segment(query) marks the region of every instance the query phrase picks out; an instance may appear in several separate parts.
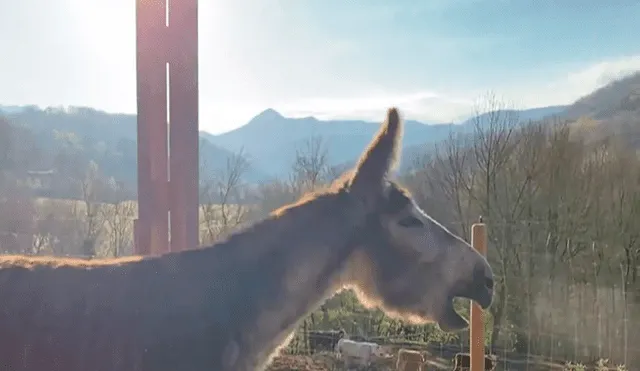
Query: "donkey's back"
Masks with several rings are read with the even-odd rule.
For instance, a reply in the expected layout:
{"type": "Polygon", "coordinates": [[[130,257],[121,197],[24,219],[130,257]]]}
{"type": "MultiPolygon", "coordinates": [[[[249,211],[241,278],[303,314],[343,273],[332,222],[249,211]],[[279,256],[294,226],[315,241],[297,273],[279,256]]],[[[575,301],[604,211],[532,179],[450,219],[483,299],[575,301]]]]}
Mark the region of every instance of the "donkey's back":
{"type": "Polygon", "coordinates": [[[89,261],[85,260],[8,256],[0,258],[0,362],[4,369],[31,371],[51,370],[55,371],[176,370],[222,370],[222,352],[232,333],[222,318],[216,317],[217,313],[231,312],[225,308],[218,308],[225,300],[214,301],[202,293],[195,278],[187,275],[177,262],[138,258],[89,261]]]}

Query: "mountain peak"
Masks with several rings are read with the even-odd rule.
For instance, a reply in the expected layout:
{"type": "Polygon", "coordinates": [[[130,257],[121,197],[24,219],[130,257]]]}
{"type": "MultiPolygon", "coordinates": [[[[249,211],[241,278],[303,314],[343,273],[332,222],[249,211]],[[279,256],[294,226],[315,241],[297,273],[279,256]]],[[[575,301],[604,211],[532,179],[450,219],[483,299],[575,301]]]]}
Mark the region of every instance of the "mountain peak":
{"type": "Polygon", "coordinates": [[[275,110],[271,108],[268,108],[253,118],[252,121],[258,121],[269,120],[282,119],[284,118],[280,113],[275,110]]]}

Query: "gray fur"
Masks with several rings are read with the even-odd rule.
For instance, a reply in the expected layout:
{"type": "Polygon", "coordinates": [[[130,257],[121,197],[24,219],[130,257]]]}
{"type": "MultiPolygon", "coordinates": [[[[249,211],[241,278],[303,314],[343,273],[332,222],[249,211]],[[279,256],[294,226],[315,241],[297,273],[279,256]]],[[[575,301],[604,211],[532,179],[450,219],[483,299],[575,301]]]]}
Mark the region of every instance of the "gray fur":
{"type": "Polygon", "coordinates": [[[117,370],[162,371],[262,370],[279,348],[287,343],[299,321],[327,298],[345,287],[354,287],[365,304],[381,306],[392,315],[416,321],[437,321],[444,329],[455,330],[464,325],[450,307],[453,296],[463,296],[477,300],[485,308],[491,303],[492,292],[485,284],[493,277],[488,263],[467,244],[419,211],[406,191],[386,177],[400,146],[401,122],[393,108],[385,124],[353,172],[346,175],[325,192],[307,196],[296,203],[276,211],[268,218],[211,247],[154,257],[90,261],[36,257],[13,256],[0,258],[0,363],[4,369],[31,371],[113,371],[117,370]],[[398,226],[410,214],[422,219],[423,226],[398,226]]]}

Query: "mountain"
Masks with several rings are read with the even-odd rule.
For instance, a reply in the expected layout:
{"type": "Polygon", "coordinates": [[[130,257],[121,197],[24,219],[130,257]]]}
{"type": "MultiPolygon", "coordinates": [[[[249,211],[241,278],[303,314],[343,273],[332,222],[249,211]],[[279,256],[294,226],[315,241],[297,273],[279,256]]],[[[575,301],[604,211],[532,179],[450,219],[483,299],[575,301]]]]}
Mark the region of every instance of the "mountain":
{"type": "MultiPolygon", "coordinates": [[[[227,160],[241,149],[250,157],[252,166],[246,177],[247,181],[258,182],[271,178],[287,176],[295,158],[296,151],[304,148],[306,141],[313,137],[322,137],[329,153],[329,162],[333,164],[352,163],[378,129],[379,123],[354,120],[338,120],[322,121],[313,117],[299,118],[286,118],[273,109],[267,109],[239,128],[219,135],[200,132],[200,159],[206,163],[202,177],[208,177],[226,166],[227,160]]],[[[37,143],[46,153],[57,153],[65,141],[73,141],[76,148],[81,148],[83,158],[97,162],[103,173],[131,185],[135,185],[137,171],[136,116],[127,114],[112,114],[86,107],[52,108],[41,109],[36,106],[0,106],[0,114],[4,116],[13,124],[25,127],[33,133],[37,143]],[[73,133],[71,140],[67,133],[73,133]]],[[[453,131],[464,131],[473,129],[473,119],[458,125],[448,124],[427,124],[407,119],[405,127],[404,149],[411,152],[446,138],[453,131]]],[[[547,107],[519,111],[520,116],[526,119],[537,119],[557,112],[562,107],[547,107]]]]}
{"type": "MultiPolygon", "coordinates": [[[[54,154],[58,152],[64,141],[72,140],[76,150],[82,151],[82,157],[96,161],[103,173],[126,183],[135,185],[137,177],[137,139],[136,116],[128,114],[112,114],[86,107],[54,108],[41,109],[35,106],[26,106],[22,107],[14,106],[0,106],[0,115],[6,117],[12,124],[24,127],[32,133],[38,145],[45,153],[54,154]],[[69,139],[68,133],[74,135],[69,139]]],[[[225,168],[228,159],[233,153],[208,141],[205,137],[200,136],[200,156],[206,163],[208,173],[225,168]]],[[[257,181],[266,177],[265,173],[258,169],[252,168],[247,175],[247,179],[257,181]]],[[[206,173],[202,176],[211,175],[206,173]]]]}
{"type": "Polygon", "coordinates": [[[576,119],[582,116],[586,116],[596,119],[605,119],[610,118],[622,112],[631,112],[636,111],[640,108],[638,101],[640,94],[640,70],[623,78],[611,82],[605,86],[579,99],[567,108],[563,115],[566,119],[576,119]]]}
{"type": "Polygon", "coordinates": [[[640,150],[640,70],[623,78],[611,82],[605,86],[581,98],[567,108],[562,117],[571,121],[576,121],[577,125],[582,127],[591,139],[599,139],[611,137],[618,138],[621,142],[640,150]],[[577,120],[585,117],[590,120],[577,120]]]}
{"type": "MultiPolygon", "coordinates": [[[[304,148],[306,141],[313,137],[322,137],[329,150],[329,162],[334,163],[341,163],[355,158],[369,141],[379,127],[378,123],[353,120],[343,120],[321,121],[313,117],[299,118],[287,118],[272,109],[267,109],[252,119],[245,125],[229,132],[219,135],[206,137],[213,143],[231,151],[238,151],[241,147],[249,154],[258,167],[276,176],[283,176],[289,172],[295,157],[296,150],[304,148]]],[[[413,144],[421,143],[427,125],[414,121],[407,121],[405,129],[406,137],[406,143],[413,144]]],[[[429,130],[434,140],[446,136],[449,131],[449,125],[432,125],[429,130]]]]}
{"type": "Polygon", "coordinates": [[[495,111],[481,114],[468,119],[461,124],[461,126],[473,127],[476,123],[480,123],[481,127],[484,124],[489,124],[492,115],[498,112],[507,116],[514,115],[517,119],[518,123],[522,122],[537,121],[553,116],[561,115],[569,106],[559,105],[556,106],[541,107],[522,110],[515,110],[511,109],[495,111]]]}
{"type": "MultiPolygon", "coordinates": [[[[302,149],[308,139],[315,136],[322,137],[327,147],[331,163],[348,163],[355,159],[379,128],[379,123],[354,120],[337,120],[321,121],[313,117],[299,118],[287,118],[272,109],[267,109],[239,128],[219,135],[208,134],[204,136],[213,143],[230,151],[238,151],[241,147],[251,156],[257,167],[275,176],[283,176],[289,172],[297,149],[302,149]]],[[[413,150],[443,140],[453,131],[463,132],[473,130],[475,119],[470,119],[460,124],[426,124],[411,120],[406,120],[403,148],[413,150]]],[[[536,120],[562,112],[566,107],[562,106],[554,106],[517,111],[521,121],[536,120]]],[[[481,115],[480,122],[485,119],[481,115]]]]}
{"type": "Polygon", "coordinates": [[[9,113],[16,113],[28,108],[33,107],[31,106],[25,106],[7,105],[0,105],[0,112],[9,113]]]}
{"type": "MultiPolygon", "coordinates": [[[[296,150],[304,150],[307,141],[313,137],[321,137],[328,150],[329,162],[333,164],[352,163],[378,129],[379,123],[355,120],[334,120],[322,121],[313,117],[297,118],[288,118],[272,109],[267,109],[242,126],[217,136],[200,131],[200,157],[206,164],[206,171],[213,173],[226,166],[227,159],[242,148],[252,161],[252,167],[246,180],[257,182],[288,175],[295,158],[296,150]]],[[[112,114],[90,108],[81,107],[41,109],[35,106],[0,106],[0,115],[6,116],[11,123],[23,126],[32,131],[41,150],[52,156],[64,143],[71,142],[77,148],[81,148],[84,158],[95,160],[107,175],[134,185],[136,180],[136,115],[112,114]]],[[[505,112],[516,114],[519,121],[536,121],[551,116],[574,121],[579,117],[589,117],[598,123],[597,130],[608,135],[620,135],[640,149],[640,72],[613,82],[585,96],[568,106],[552,106],[505,112]]],[[[403,152],[407,154],[422,150],[428,145],[446,139],[451,132],[471,132],[478,122],[482,126],[488,123],[491,113],[473,117],[458,124],[423,123],[411,120],[406,121],[403,152]]]]}

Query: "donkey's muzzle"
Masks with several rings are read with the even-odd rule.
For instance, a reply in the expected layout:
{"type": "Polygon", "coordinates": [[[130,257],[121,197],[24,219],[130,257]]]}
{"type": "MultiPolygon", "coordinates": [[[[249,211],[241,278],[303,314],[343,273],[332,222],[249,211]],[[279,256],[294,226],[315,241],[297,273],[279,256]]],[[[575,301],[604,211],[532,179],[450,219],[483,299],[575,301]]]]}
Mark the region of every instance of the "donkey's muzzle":
{"type": "Polygon", "coordinates": [[[491,304],[493,299],[494,283],[493,273],[490,267],[486,261],[483,261],[475,267],[472,280],[464,285],[456,292],[456,296],[466,298],[474,301],[480,305],[483,309],[487,309],[491,304]]]}

